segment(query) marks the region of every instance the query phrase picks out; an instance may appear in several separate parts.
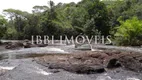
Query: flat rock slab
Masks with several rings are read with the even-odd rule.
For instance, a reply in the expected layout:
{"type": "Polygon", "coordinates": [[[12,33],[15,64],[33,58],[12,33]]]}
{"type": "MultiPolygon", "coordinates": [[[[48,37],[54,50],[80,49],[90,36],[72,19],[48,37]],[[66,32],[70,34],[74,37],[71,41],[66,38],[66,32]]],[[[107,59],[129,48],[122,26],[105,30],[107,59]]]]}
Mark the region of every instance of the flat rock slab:
{"type": "Polygon", "coordinates": [[[142,55],[141,53],[125,52],[106,50],[107,51],[97,52],[91,52],[75,53],[68,55],[61,55],[61,56],[54,54],[56,55],[43,56],[45,57],[38,58],[35,60],[39,63],[46,66],[51,69],[62,69],[71,72],[83,74],[84,74],[101,73],[107,71],[105,70],[110,69],[122,67],[133,71],[140,72],[141,72],[142,68],[142,55]]]}

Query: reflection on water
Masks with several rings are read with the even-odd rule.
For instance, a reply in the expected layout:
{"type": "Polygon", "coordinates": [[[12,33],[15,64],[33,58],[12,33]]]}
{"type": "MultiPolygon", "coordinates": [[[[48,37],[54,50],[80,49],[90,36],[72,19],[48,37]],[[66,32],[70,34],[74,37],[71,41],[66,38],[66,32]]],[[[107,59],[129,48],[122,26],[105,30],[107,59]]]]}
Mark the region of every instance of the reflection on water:
{"type": "Polygon", "coordinates": [[[0,60],[7,59],[8,59],[8,55],[5,54],[1,54],[0,56],[0,60]]]}
{"type": "Polygon", "coordinates": [[[1,69],[6,70],[13,70],[15,67],[12,66],[12,67],[7,66],[9,67],[4,66],[0,66],[0,70],[3,70],[1,69]]]}
{"type": "Polygon", "coordinates": [[[33,48],[29,48],[23,49],[25,48],[17,50],[13,50],[1,51],[0,54],[0,60],[7,59],[18,59],[27,58],[40,57],[46,55],[50,55],[50,53],[52,54],[59,53],[59,54],[63,53],[61,54],[65,53],[63,54],[67,53],[69,53],[59,48],[49,47],[35,47],[33,48]]]}
{"type": "Polygon", "coordinates": [[[33,53],[69,53],[65,51],[60,48],[48,47],[35,47],[33,48],[24,48],[17,50],[12,50],[2,51],[0,52],[1,54],[4,53],[2,54],[7,53],[13,53],[11,54],[15,53],[20,54],[33,53]]]}
{"type": "MultiPolygon", "coordinates": [[[[7,59],[18,59],[31,58],[39,57],[51,55],[55,55],[51,53],[52,54],[48,53],[50,54],[0,54],[0,60],[7,59]]],[[[55,54],[58,55],[65,55],[63,54],[55,54]]]]}

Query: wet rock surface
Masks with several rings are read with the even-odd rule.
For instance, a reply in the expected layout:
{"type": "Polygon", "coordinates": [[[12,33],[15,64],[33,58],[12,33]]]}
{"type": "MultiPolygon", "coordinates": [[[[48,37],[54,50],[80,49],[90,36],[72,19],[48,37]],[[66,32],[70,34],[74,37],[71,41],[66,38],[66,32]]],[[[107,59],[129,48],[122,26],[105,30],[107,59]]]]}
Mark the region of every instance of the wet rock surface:
{"type": "Polygon", "coordinates": [[[78,74],[70,72],[60,69],[48,69],[47,66],[38,64],[36,63],[38,62],[32,59],[20,59],[16,60],[16,59],[14,60],[3,60],[0,62],[0,66],[13,66],[15,67],[11,70],[5,73],[2,74],[4,75],[0,75],[0,80],[58,80],[56,79],[61,80],[141,80],[142,78],[142,74],[140,73],[135,72],[121,68],[117,68],[112,70],[113,69],[108,69],[107,71],[102,73],[88,74],[78,74]]]}
{"type": "Polygon", "coordinates": [[[58,80],[108,80],[142,80],[141,65],[141,55],[142,53],[138,53],[137,51],[131,52],[133,51],[128,51],[112,49],[108,49],[89,51],[84,51],[74,50],[73,46],[47,46],[49,47],[41,48],[37,47],[33,48],[6,51],[4,52],[0,52],[2,54],[7,54],[6,56],[4,55],[6,58],[1,58],[0,63],[0,68],[3,67],[15,67],[11,70],[1,71],[2,75],[0,75],[0,80],[58,80]],[[60,54],[64,52],[68,52],[69,53],[60,54]],[[35,53],[37,54],[35,56],[34,52],[35,53]]]}
{"type": "Polygon", "coordinates": [[[8,44],[4,47],[7,49],[17,49],[21,47],[23,47],[23,43],[19,42],[11,42],[7,43],[8,44]]]}
{"type": "Polygon", "coordinates": [[[107,67],[108,69],[117,68],[121,67],[121,62],[117,59],[112,59],[108,62],[107,67]]]}
{"type": "Polygon", "coordinates": [[[73,65],[65,64],[50,64],[48,68],[51,69],[63,69],[70,72],[74,72],[80,74],[87,74],[100,73],[105,72],[105,69],[104,68],[99,66],[100,67],[96,67],[92,66],[94,67],[84,65],[78,64],[74,65],[76,64],[73,65]]]}
{"type": "Polygon", "coordinates": [[[122,55],[118,58],[122,65],[127,69],[138,72],[142,72],[142,54],[130,53],[128,54],[122,55]]]}
{"type": "Polygon", "coordinates": [[[33,43],[29,40],[25,40],[23,41],[10,42],[5,42],[1,44],[5,45],[5,49],[13,49],[11,50],[15,49],[26,48],[39,47],[45,47],[49,45],[47,44],[42,44],[44,43],[40,44],[31,44],[33,43]]]}
{"type": "Polygon", "coordinates": [[[141,72],[142,68],[142,54],[140,53],[125,52],[115,51],[105,50],[107,51],[99,52],[91,52],[77,53],[70,55],[63,56],[65,55],[60,56],[60,57],[56,55],[52,56],[45,56],[41,58],[36,59],[38,63],[45,65],[50,69],[62,69],[70,72],[82,74],[87,74],[102,73],[106,71],[108,69],[113,69],[122,67],[122,68],[138,72],[141,72]]]}

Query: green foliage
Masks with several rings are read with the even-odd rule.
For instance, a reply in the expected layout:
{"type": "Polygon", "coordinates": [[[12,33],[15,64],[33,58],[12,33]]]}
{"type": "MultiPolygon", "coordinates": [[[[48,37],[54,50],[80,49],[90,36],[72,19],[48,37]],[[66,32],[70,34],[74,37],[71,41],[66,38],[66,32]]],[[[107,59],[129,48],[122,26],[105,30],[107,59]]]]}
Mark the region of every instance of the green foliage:
{"type": "Polygon", "coordinates": [[[140,0],[119,0],[111,2],[106,1],[94,0],[83,0],[76,4],[74,2],[66,4],[60,3],[56,5],[55,5],[53,1],[49,1],[47,6],[39,6],[37,5],[33,7],[33,13],[29,13],[24,11],[12,9],[8,9],[4,10],[4,14],[9,18],[7,22],[3,17],[0,16],[0,29],[1,29],[0,33],[0,37],[4,36],[5,39],[31,39],[32,34],[33,35],[42,35],[40,36],[47,35],[52,36],[52,35],[56,36],[56,39],[58,39],[60,35],[64,35],[73,36],[79,35],[81,33],[89,36],[98,34],[106,36],[110,34],[114,36],[122,36],[122,41],[121,38],[117,38],[118,43],[121,45],[136,45],[140,43],[139,35],[140,37],[141,35],[141,26],[140,28],[142,17],[142,1],[140,0]],[[132,18],[132,16],[136,16],[138,18],[132,18]],[[121,19],[118,18],[121,16],[121,19]],[[120,27],[115,27],[118,26],[120,27]]]}
{"type": "Polygon", "coordinates": [[[140,36],[142,36],[142,20],[138,20],[138,18],[136,17],[131,18],[133,19],[129,19],[125,21],[120,20],[119,22],[122,24],[119,26],[115,35],[117,38],[116,39],[118,44],[121,45],[132,45],[130,46],[141,45],[142,44],[140,39],[137,38],[140,36]]]}
{"type": "Polygon", "coordinates": [[[2,38],[5,32],[6,28],[5,26],[7,22],[5,18],[4,17],[0,15],[0,40],[2,38]]]}
{"type": "Polygon", "coordinates": [[[137,16],[139,18],[137,19],[142,19],[142,3],[141,5],[142,1],[140,0],[125,0],[121,1],[123,0],[119,0],[114,3],[110,4],[107,6],[109,13],[110,16],[112,16],[111,19],[110,24],[111,22],[111,27],[114,27],[121,24],[117,21],[117,20],[121,15],[123,19],[126,20],[132,18],[133,16],[137,16]]]}
{"type": "Polygon", "coordinates": [[[5,35],[4,38],[15,39],[30,39],[32,35],[47,35],[51,36],[53,35],[58,37],[58,39],[60,35],[73,35],[73,36],[77,35],[81,33],[89,35],[93,35],[96,34],[101,33],[106,35],[109,34],[109,18],[107,9],[106,5],[98,0],[83,0],[77,4],[73,3],[65,4],[60,3],[56,5],[55,5],[53,1],[49,1],[48,3],[49,7],[47,6],[34,6],[32,11],[34,12],[31,14],[23,11],[12,9],[8,9],[4,10],[4,12],[9,18],[8,24],[5,26],[7,26],[7,30],[5,35]],[[7,31],[12,30],[9,32],[7,31]]]}
{"type": "Polygon", "coordinates": [[[18,39],[18,33],[14,27],[9,27],[8,29],[7,27],[6,33],[4,37],[6,39],[16,39],[14,40],[18,39]]]}
{"type": "Polygon", "coordinates": [[[108,13],[106,5],[98,0],[95,0],[94,4],[89,8],[91,9],[88,9],[89,17],[89,22],[88,20],[89,24],[88,27],[86,29],[87,31],[92,32],[98,30],[100,32],[102,33],[100,34],[107,36],[109,33],[110,27],[109,20],[110,22],[110,17],[108,13]]]}

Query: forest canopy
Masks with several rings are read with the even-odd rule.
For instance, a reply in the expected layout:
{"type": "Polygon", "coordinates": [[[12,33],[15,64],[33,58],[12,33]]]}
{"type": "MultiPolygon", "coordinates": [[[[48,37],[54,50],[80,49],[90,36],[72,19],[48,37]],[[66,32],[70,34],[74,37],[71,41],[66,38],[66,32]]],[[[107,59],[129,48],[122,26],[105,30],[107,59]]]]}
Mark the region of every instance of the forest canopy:
{"type": "MultiPolygon", "coordinates": [[[[140,31],[142,28],[141,22],[142,18],[142,1],[140,0],[123,0],[109,1],[103,0],[105,1],[95,0],[83,0],[77,3],[72,2],[70,3],[58,3],[56,6],[53,1],[49,1],[47,5],[48,6],[39,6],[37,5],[33,6],[33,10],[31,14],[25,11],[13,9],[7,9],[3,10],[4,15],[9,18],[7,20],[4,16],[0,16],[0,38],[3,39],[16,39],[20,40],[27,39],[31,39],[32,34],[33,35],[41,35],[41,36],[45,35],[52,36],[52,35],[56,36],[56,40],[61,35],[75,36],[80,34],[89,35],[87,36],[96,35],[102,35],[106,36],[109,35],[113,36],[114,40],[118,40],[120,39],[115,39],[116,34],[120,34],[123,31],[123,38],[121,38],[121,42],[119,41],[115,41],[119,44],[121,44],[126,43],[129,38],[135,38],[136,44],[142,44],[141,42],[141,38],[137,38],[137,37],[142,36],[142,31],[140,31]],[[136,29],[140,29],[138,35],[132,35],[128,33],[126,28],[132,28],[133,33],[137,33],[136,29]],[[134,22],[132,24],[132,21],[136,21],[134,22]],[[124,36],[124,35],[126,35],[128,36],[124,36]],[[139,41],[138,43],[136,42],[139,41]]],[[[134,45],[135,43],[132,44],[131,42],[126,45],[134,45]]],[[[131,29],[127,29],[130,31],[131,33],[131,29]]]]}

